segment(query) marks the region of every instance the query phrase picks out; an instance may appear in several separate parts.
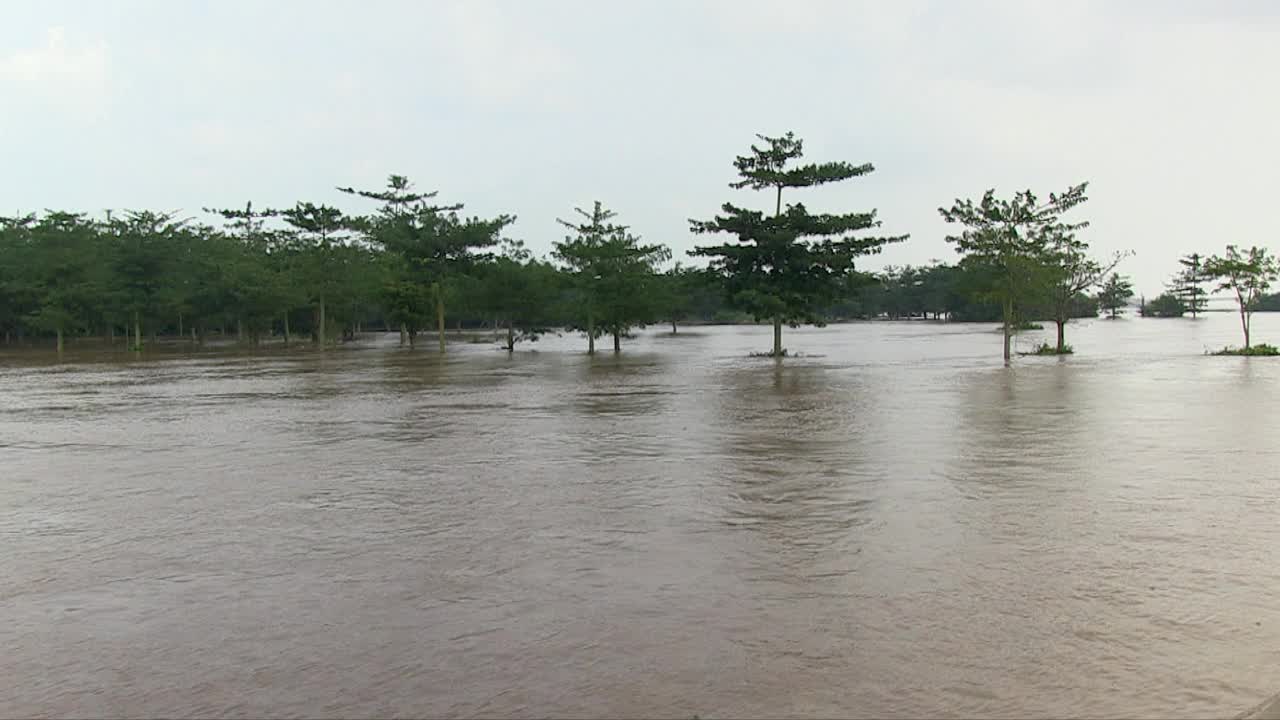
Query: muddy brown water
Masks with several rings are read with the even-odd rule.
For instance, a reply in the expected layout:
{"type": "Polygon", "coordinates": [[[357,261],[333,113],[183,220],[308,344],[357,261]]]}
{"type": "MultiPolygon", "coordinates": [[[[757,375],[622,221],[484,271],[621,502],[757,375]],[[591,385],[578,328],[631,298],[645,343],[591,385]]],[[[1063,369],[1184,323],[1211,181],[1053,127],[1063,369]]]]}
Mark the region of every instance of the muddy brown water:
{"type": "MultiPolygon", "coordinates": [[[[402,352],[391,335],[339,350],[126,357],[73,349],[60,364],[33,350],[0,353],[0,716],[383,716],[1230,717],[1280,690],[1280,360],[1203,357],[1203,349],[1237,341],[1235,319],[1221,314],[1202,321],[1089,321],[1070,328],[1077,356],[999,366],[999,337],[989,326],[871,323],[787,332],[786,345],[807,355],[781,364],[746,356],[769,345],[768,327],[692,328],[675,338],[653,329],[625,345],[623,356],[584,357],[580,337],[549,338],[509,356],[486,345],[456,345],[444,361],[427,348],[402,352]]],[[[1258,316],[1256,337],[1280,341],[1280,316],[1258,316]]]]}

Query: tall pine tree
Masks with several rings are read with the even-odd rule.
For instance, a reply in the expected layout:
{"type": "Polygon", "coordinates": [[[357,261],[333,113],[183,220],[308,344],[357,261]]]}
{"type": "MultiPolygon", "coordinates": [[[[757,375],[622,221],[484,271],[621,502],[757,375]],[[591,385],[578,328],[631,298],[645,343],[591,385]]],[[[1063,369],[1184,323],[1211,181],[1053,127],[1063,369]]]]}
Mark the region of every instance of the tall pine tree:
{"type": "Polygon", "coordinates": [[[710,270],[722,278],[729,302],[760,321],[772,321],[774,332],[772,357],[783,357],[782,324],[795,325],[823,323],[822,311],[847,291],[857,257],[879,252],[885,244],[905,240],[907,236],[871,237],[855,235],[860,231],[880,227],[874,211],[838,214],[810,213],[802,203],[783,205],[783,189],[813,187],[866,175],[874,170],[871,164],[853,165],[844,161],[801,165],[794,163],[803,157],[803,142],[790,132],[780,137],[757,136],[765,145],[752,145],[750,155],[736,157],[734,164],[741,179],[730,184],[731,188],[774,192],[772,215],[725,203],[721,214],[709,221],[690,220],[694,233],[727,233],[736,236],[736,242],[695,248],[692,254],[711,258],[710,270]]]}

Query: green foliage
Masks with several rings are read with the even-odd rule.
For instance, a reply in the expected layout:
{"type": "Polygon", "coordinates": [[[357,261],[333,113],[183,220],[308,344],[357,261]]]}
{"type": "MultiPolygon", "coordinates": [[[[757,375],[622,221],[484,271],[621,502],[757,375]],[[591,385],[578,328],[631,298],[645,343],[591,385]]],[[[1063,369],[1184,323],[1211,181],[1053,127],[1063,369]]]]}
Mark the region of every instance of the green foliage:
{"type": "Polygon", "coordinates": [[[710,271],[721,278],[730,303],[760,321],[771,320],[775,327],[774,355],[781,355],[781,324],[823,323],[823,310],[849,294],[850,280],[855,277],[854,259],[877,252],[887,243],[901,241],[906,237],[869,237],[856,234],[879,226],[875,211],[839,214],[810,213],[803,204],[789,204],[783,209],[782,189],[809,187],[842,181],[870,173],[874,167],[840,162],[794,165],[803,155],[803,142],[790,133],[780,137],[758,136],[765,146],[751,145],[751,155],[737,157],[733,163],[741,178],[730,187],[776,191],[773,215],[725,203],[721,214],[709,221],[690,220],[694,233],[735,235],[736,242],[696,248],[692,254],[710,258],[710,271]]]}
{"type": "Polygon", "coordinates": [[[1186,312],[1186,307],[1178,297],[1169,291],[1142,305],[1141,314],[1145,317],[1165,318],[1176,317],[1182,317],[1186,312]]]}
{"type": "Polygon", "coordinates": [[[1019,308],[1053,300],[1055,294],[1067,301],[1076,293],[1070,290],[1096,273],[1083,254],[1085,247],[1074,239],[1074,231],[1086,227],[1086,223],[1064,223],[1061,215],[1087,200],[1087,182],[1070,188],[1061,194],[1052,194],[1043,202],[1029,190],[1019,192],[1009,199],[997,199],[994,190],[988,190],[979,202],[957,199],[951,208],[938,208],[945,222],[962,225],[964,229],[960,234],[946,237],[962,256],[962,264],[979,265],[989,281],[982,294],[1001,304],[1005,329],[1004,356],[1007,362],[1010,357],[1010,335],[1019,308]]]}
{"type": "Polygon", "coordinates": [[[1218,281],[1218,291],[1231,291],[1237,300],[1244,338],[1244,350],[1248,351],[1251,345],[1250,330],[1252,314],[1272,284],[1280,278],[1280,262],[1268,249],[1255,246],[1243,251],[1235,245],[1228,245],[1224,255],[1210,257],[1205,262],[1203,270],[1205,276],[1218,281]]]}
{"type": "Polygon", "coordinates": [[[1183,305],[1194,317],[1205,310],[1208,300],[1208,293],[1202,288],[1203,284],[1210,282],[1213,278],[1206,270],[1205,264],[1206,258],[1196,252],[1178,259],[1182,268],[1169,285],[1169,290],[1182,301],[1183,305]]]}
{"type": "Polygon", "coordinates": [[[632,327],[653,323],[659,314],[660,281],[656,268],[670,257],[670,250],[662,245],[641,245],[639,237],[632,235],[626,226],[610,222],[617,215],[596,201],[591,212],[574,208],[580,219],[575,221],[557,220],[573,233],[555,245],[554,256],[568,268],[574,299],[568,319],[570,327],[585,332],[589,339],[589,352],[594,352],[594,339],[606,334],[613,335],[615,350],[632,327]]]}
{"type": "Polygon", "coordinates": [[[1032,351],[1019,354],[1033,356],[1048,356],[1069,355],[1074,353],[1073,349],[1071,345],[1065,344],[1060,347],[1054,344],[1045,342],[1036,346],[1032,351]]]}
{"type": "Polygon", "coordinates": [[[1280,356],[1280,349],[1273,345],[1263,343],[1259,343],[1250,347],[1240,348],[1228,347],[1210,354],[1217,356],[1247,356],[1252,357],[1256,356],[1267,357],[1271,357],[1280,356]]]}
{"type": "Polygon", "coordinates": [[[1134,295],[1133,285],[1129,278],[1113,272],[1102,285],[1097,300],[1100,307],[1108,312],[1111,318],[1116,318],[1134,295]]]}
{"type": "Polygon", "coordinates": [[[367,242],[390,253],[395,258],[384,289],[384,299],[392,319],[406,329],[411,343],[419,330],[428,324],[431,304],[435,308],[440,349],[445,350],[445,304],[451,282],[457,286],[461,277],[469,275],[476,264],[485,262],[489,256],[484,250],[499,244],[501,232],[515,220],[514,216],[504,215],[489,219],[459,216],[462,204],[442,206],[429,203],[438,193],[417,193],[406,176],[390,175],[386,189],[379,191],[358,191],[351,188],[338,188],[341,192],[382,202],[374,216],[354,222],[353,226],[361,229],[367,242]]]}
{"type": "Polygon", "coordinates": [[[556,303],[562,288],[561,277],[554,266],[534,258],[521,242],[508,240],[503,242],[501,252],[495,257],[478,267],[477,285],[472,307],[484,315],[494,317],[496,327],[505,327],[507,331],[506,350],[513,351],[518,341],[535,341],[555,324],[556,303]]]}

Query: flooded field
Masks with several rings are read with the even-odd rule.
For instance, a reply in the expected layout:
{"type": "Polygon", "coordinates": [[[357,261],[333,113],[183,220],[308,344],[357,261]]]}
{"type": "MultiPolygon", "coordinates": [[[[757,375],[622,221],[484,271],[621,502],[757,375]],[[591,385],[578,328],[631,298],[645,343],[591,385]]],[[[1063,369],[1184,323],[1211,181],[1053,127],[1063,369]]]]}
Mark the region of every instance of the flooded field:
{"type": "MultiPolygon", "coordinates": [[[[311,350],[133,357],[73,350],[60,365],[45,351],[0,351],[0,716],[430,716],[1199,717],[1236,715],[1280,689],[1280,442],[1280,359],[1203,357],[1203,350],[1239,342],[1233,315],[1200,320],[1085,321],[1068,328],[1076,357],[1026,359],[1005,370],[994,326],[874,322],[787,332],[786,346],[805,355],[779,364],[746,355],[769,346],[767,327],[651,328],[614,355],[585,356],[581,337],[549,338],[508,355],[487,344],[456,344],[443,360],[426,346],[402,351],[390,335],[322,354],[311,350]]],[[[1280,316],[1257,315],[1255,339],[1280,341],[1280,316]]],[[[1025,351],[1049,331],[1019,338],[1025,351]]]]}

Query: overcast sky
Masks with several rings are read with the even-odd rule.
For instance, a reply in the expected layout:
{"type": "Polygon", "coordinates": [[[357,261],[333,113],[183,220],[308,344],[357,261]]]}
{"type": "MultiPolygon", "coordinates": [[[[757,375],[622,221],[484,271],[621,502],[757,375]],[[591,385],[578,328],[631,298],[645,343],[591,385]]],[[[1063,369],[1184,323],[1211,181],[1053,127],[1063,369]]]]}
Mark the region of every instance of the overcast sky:
{"type": "Polygon", "coordinates": [[[541,253],[562,235],[554,219],[599,198],[648,241],[667,242],[679,257],[695,243],[686,219],[710,217],[725,200],[766,207],[769,199],[730,189],[733,156],[745,152],[756,133],[801,135],[810,159],[874,163],[873,175],[789,198],[826,211],[878,209],[885,233],[910,233],[912,239],[862,263],[863,268],[955,258],[936,208],[994,187],[1003,194],[1027,187],[1043,194],[1088,179],[1091,199],[1074,216],[1094,222],[1087,235],[1100,255],[1127,248],[1137,254],[1122,267],[1148,296],[1157,292],[1184,252],[1218,251],[1228,242],[1280,247],[1280,215],[1274,211],[1280,183],[1280,2],[1146,0],[977,2],[583,1],[345,1],[6,2],[0,39],[0,211],[125,208],[179,209],[198,215],[200,206],[286,205],[301,199],[364,211],[333,186],[381,187],[388,173],[402,174],[479,214],[514,213],[512,233],[541,253]]]}

